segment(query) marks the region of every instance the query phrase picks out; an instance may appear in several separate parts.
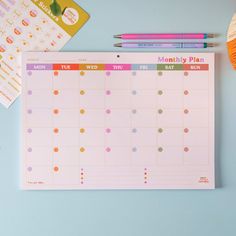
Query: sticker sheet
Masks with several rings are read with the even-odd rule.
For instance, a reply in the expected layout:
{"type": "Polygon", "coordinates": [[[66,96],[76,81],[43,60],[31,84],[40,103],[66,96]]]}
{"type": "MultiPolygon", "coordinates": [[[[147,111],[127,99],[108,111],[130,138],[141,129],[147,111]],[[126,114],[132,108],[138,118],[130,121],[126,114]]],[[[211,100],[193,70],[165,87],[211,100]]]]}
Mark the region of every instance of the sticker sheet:
{"type": "Polygon", "coordinates": [[[88,14],[72,0],[31,0],[0,0],[0,101],[5,107],[9,107],[19,95],[21,91],[21,65],[20,56],[22,51],[57,51],[61,49],[83,25],[89,18],[88,14]]]}
{"type": "Polygon", "coordinates": [[[214,189],[214,53],[94,53],[23,53],[23,87],[21,113],[22,132],[21,179],[21,188],[40,190],[47,189],[214,189]]]}

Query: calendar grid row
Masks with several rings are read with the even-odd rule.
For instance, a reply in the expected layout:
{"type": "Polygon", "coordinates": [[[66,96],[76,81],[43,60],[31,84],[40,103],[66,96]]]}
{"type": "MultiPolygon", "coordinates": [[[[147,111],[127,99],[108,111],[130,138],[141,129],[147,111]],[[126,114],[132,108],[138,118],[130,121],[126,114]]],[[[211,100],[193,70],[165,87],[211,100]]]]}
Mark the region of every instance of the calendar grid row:
{"type": "Polygon", "coordinates": [[[25,156],[25,167],[28,172],[34,173],[35,169],[39,168],[47,168],[51,170],[50,172],[58,173],[63,172],[63,170],[69,167],[77,168],[102,167],[114,167],[119,168],[126,167],[140,167],[142,166],[146,168],[148,167],[155,168],[153,167],[161,168],[166,167],[171,168],[175,167],[177,168],[190,166],[201,167],[205,166],[209,166],[209,151],[207,146],[205,146],[200,148],[196,149],[192,152],[187,153],[182,150],[175,147],[174,149],[166,151],[159,152],[158,150],[156,153],[154,148],[150,148],[145,150],[135,150],[135,152],[132,150],[128,151],[128,148],[118,149],[103,152],[105,150],[96,148],[93,152],[86,153],[86,150],[82,152],[78,149],[77,151],[73,150],[73,154],[69,155],[70,153],[63,152],[61,155],[60,153],[44,152],[39,149],[34,150],[40,154],[42,158],[38,159],[34,159],[33,150],[25,156]],[[198,156],[196,159],[196,154],[198,156]],[[116,156],[119,155],[119,158],[116,156]]]}

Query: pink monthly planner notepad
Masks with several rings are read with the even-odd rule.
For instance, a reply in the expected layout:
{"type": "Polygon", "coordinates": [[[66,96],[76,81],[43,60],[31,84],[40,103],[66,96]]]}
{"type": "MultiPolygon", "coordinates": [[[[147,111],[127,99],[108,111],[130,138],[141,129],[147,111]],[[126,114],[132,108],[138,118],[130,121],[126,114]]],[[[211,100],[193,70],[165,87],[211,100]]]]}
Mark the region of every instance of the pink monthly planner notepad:
{"type": "Polygon", "coordinates": [[[38,190],[51,189],[213,189],[215,185],[214,180],[214,53],[119,53],[101,53],[97,52],[83,53],[31,53],[23,53],[23,90],[21,100],[22,147],[21,164],[21,188],[38,190]]]}

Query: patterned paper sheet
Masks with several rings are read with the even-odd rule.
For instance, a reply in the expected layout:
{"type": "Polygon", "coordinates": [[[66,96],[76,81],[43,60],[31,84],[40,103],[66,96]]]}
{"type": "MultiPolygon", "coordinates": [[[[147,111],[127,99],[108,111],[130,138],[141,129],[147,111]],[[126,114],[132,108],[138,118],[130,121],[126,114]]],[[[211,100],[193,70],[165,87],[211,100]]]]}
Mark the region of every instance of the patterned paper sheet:
{"type": "Polygon", "coordinates": [[[22,51],[57,51],[61,49],[82,26],[89,18],[88,14],[74,2],[70,0],[61,0],[55,1],[60,5],[63,15],[57,12],[58,16],[54,16],[49,5],[53,2],[50,0],[18,0],[0,0],[0,101],[5,107],[9,107],[19,95],[21,91],[21,66],[20,56],[22,51]]]}

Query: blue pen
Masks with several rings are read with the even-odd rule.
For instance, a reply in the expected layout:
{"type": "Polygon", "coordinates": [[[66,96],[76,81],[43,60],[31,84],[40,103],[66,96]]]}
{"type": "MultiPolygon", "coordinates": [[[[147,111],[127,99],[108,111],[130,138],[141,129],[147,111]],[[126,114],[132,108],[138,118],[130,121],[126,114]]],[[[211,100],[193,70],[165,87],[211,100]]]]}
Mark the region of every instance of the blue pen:
{"type": "Polygon", "coordinates": [[[199,48],[199,49],[203,48],[214,47],[214,44],[212,43],[205,43],[197,42],[193,43],[187,42],[125,42],[121,43],[118,43],[114,45],[115,47],[130,48],[168,48],[172,49],[185,48],[199,48]]]}

